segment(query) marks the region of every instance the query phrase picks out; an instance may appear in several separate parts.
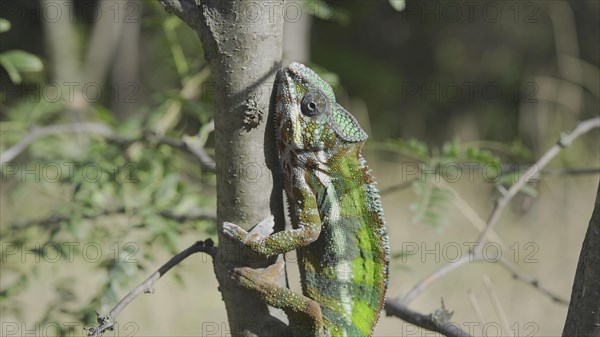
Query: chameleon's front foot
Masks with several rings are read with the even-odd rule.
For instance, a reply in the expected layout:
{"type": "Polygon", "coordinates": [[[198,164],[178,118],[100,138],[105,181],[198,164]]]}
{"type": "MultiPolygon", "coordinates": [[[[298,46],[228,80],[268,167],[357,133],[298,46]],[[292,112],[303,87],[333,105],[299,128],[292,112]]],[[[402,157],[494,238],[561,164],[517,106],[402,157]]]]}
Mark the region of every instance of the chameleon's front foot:
{"type": "Polygon", "coordinates": [[[242,243],[247,246],[260,246],[265,239],[274,232],[274,219],[272,215],[270,215],[259,223],[248,232],[239,226],[235,224],[227,222],[223,222],[223,234],[231,239],[242,243]]]}

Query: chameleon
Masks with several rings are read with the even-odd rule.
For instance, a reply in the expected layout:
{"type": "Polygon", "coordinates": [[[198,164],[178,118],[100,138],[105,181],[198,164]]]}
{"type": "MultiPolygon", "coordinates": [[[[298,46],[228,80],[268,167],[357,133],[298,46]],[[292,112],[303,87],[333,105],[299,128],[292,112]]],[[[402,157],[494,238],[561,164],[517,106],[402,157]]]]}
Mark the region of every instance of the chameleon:
{"type": "Polygon", "coordinates": [[[387,288],[390,250],[381,202],[373,177],[360,151],[368,136],[352,115],[337,103],[332,87],[309,68],[299,63],[293,63],[277,72],[275,83],[276,87],[274,116],[277,144],[292,228],[273,233],[273,216],[264,220],[248,232],[235,224],[224,222],[223,229],[225,236],[237,241],[266,258],[296,249],[300,271],[302,295],[274,283],[274,277],[283,267],[283,262],[275,263],[261,272],[248,267],[236,268],[233,276],[241,286],[258,293],[267,304],[283,310],[288,317],[293,336],[338,337],[346,336],[363,337],[372,335],[382,309],[387,288]]]}

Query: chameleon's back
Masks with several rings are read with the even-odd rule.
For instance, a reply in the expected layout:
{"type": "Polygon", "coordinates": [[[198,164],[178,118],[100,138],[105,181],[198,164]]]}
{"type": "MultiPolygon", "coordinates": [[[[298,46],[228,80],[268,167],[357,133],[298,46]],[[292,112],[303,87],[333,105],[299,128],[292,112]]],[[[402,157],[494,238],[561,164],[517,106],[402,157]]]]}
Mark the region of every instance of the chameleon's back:
{"type": "Polygon", "coordinates": [[[309,245],[297,249],[304,294],[320,304],[326,327],[332,336],[371,336],[383,305],[387,285],[389,249],[380,199],[372,178],[360,151],[367,136],[350,114],[337,104],[330,86],[309,69],[294,62],[278,76],[278,89],[275,119],[279,144],[279,149],[293,225],[320,221],[322,226],[318,239],[309,245]],[[298,207],[308,207],[297,203],[308,198],[302,194],[311,194],[316,200],[316,208],[312,214],[293,212],[298,207]]]}

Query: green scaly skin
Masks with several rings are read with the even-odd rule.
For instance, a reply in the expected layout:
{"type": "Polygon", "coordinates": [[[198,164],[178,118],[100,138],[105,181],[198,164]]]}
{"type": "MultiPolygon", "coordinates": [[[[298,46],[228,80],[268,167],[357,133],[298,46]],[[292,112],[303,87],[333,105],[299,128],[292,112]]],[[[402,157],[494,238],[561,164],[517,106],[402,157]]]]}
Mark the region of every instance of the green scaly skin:
{"type": "Polygon", "coordinates": [[[361,149],[367,137],[354,118],[336,102],[332,88],[310,69],[294,62],[278,74],[275,114],[275,124],[280,158],[293,228],[272,234],[272,218],[266,219],[248,233],[237,225],[224,223],[224,233],[229,237],[239,241],[258,253],[270,256],[297,249],[303,294],[297,294],[272,282],[273,268],[283,268],[277,264],[261,273],[248,268],[236,268],[233,275],[244,287],[259,293],[269,305],[283,309],[288,315],[294,336],[371,336],[383,306],[387,285],[389,257],[388,239],[380,199],[372,176],[361,154],[361,149]]]}

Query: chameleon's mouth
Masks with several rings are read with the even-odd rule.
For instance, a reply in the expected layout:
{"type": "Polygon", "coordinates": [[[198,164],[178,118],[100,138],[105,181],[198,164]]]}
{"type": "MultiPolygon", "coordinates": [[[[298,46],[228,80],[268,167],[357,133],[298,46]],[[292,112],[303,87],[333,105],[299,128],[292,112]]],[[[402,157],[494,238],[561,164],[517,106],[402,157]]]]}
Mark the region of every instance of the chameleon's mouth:
{"type": "Polygon", "coordinates": [[[295,80],[301,80],[302,82],[306,82],[307,73],[312,71],[302,64],[297,62],[293,62],[287,66],[283,71],[285,75],[287,84],[291,84],[295,80]]]}
{"type": "Polygon", "coordinates": [[[305,66],[295,62],[277,72],[276,79],[276,83],[278,87],[279,95],[287,101],[291,103],[294,99],[294,90],[295,84],[298,79],[302,77],[298,70],[302,68],[299,68],[305,66]]]}
{"type": "Polygon", "coordinates": [[[289,87],[293,82],[293,79],[295,75],[295,71],[288,66],[289,67],[283,68],[280,72],[280,80],[281,84],[284,84],[289,87]]]}

